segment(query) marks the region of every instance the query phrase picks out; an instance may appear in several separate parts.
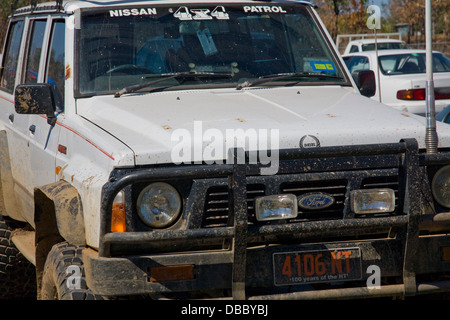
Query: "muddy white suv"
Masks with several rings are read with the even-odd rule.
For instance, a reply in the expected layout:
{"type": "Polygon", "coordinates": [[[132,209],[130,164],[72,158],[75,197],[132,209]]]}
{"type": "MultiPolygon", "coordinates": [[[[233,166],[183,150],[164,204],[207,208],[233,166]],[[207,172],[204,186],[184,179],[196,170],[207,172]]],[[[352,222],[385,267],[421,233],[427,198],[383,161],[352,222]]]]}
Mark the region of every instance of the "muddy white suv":
{"type": "Polygon", "coordinates": [[[2,206],[0,228],[0,293],[3,298],[24,294],[13,281],[28,281],[26,288],[40,299],[82,299],[136,296],[155,298],[180,298],[289,299],[416,295],[449,290],[450,252],[449,222],[450,126],[427,119],[398,111],[367,98],[374,92],[374,75],[368,70],[353,81],[313,6],[307,1],[197,1],[191,4],[174,1],[111,1],[97,0],[35,4],[12,11],[0,68],[0,153],[2,206]]]}

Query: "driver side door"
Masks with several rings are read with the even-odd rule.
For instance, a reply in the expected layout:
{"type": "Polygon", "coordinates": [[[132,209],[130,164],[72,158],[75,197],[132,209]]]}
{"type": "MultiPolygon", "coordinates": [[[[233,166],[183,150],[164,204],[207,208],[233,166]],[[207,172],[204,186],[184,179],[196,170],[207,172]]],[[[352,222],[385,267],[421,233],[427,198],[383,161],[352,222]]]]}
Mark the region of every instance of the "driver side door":
{"type": "MultiPolygon", "coordinates": [[[[56,123],[49,123],[47,116],[43,115],[30,115],[28,124],[30,132],[30,159],[32,172],[33,186],[42,186],[56,181],[56,157],[59,151],[59,134],[61,127],[56,123]]],[[[45,32],[46,36],[43,42],[40,59],[39,72],[37,83],[48,83],[52,85],[58,101],[56,113],[59,115],[64,111],[64,85],[65,29],[65,25],[64,20],[52,18],[48,18],[47,24],[45,32]]],[[[32,62],[32,54],[30,51],[30,57],[32,62]]]]}

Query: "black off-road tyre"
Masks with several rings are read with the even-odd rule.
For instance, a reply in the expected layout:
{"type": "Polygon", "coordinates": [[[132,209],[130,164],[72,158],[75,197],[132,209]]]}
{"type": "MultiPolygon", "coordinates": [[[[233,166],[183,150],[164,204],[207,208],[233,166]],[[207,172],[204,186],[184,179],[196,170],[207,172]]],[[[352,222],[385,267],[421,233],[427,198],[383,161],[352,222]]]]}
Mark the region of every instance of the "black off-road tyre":
{"type": "Polygon", "coordinates": [[[93,294],[91,290],[86,287],[85,275],[82,257],[83,246],[74,246],[64,241],[53,246],[47,257],[43,272],[40,299],[45,300],[103,300],[102,297],[93,294]]]}
{"type": "Polygon", "coordinates": [[[17,249],[11,240],[11,236],[13,229],[13,223],[7,222],[0,214],[0,300],[21,300],[36,299],[36,273],[34,265],[27,260],[17,249]]]}

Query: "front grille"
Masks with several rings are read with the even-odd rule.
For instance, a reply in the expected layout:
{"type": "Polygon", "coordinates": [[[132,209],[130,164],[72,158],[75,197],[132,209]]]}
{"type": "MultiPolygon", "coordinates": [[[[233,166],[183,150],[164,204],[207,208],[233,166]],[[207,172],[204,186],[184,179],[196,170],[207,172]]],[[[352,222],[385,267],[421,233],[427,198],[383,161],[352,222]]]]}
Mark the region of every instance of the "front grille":
{"type": "Polygon", "coordinates": [[[326,209],[316,210],[307,210],[299,208],[298,210],[299,214],[295,221],[314,220],[337,219],[342,218],[344,210],[347,181],[345,180],[327,180],[323,181],[312,181],[290,182],[281,185],[281,193],[289,193],[294,194],[298,197],[309,193],[325,193],[332,196],[335,200],[334,204],[326,209]]]}
{"type": "MultiPolygon", "coordinates": [[[[282,183],[279,188],[281,193],[288,194],[286,193],[294,194],[298,197],[304,194],[314,192],[324,192],[334,197],[335,203],[329,208],[322,210],[309,210],[299,211],[299,216],[290,222],[295,222],[307,220],[314,220],[335,219],[342,218],[344,209],[346,188],[347,182],[344,180],[331,180],[329,181],[312,181],[292,182],[282,183]]],[[[206,195],[203,222],[202,227],[222,227],[233,222],[228,222],[229,210],[229,191],[227,186],[215,186],[209,188],[206,195]]],[[[254,208],[254,198],[266,195],[265,186],[261,184],[249,184],[247,187],[247,196],[248,224],[251,225],[257,223],[254,208]]]]}
{"type": "Polygon", "coordinates": [[[229,197],[228,188],[225,186],[218,186],[212,187],[208,190],[205,200],[205,207],[203,219],[203,227],[218,227],[226,225],[228,220],[229,197]]]}
{"type": "MultiPolygon", "coordinates": [[[[299,213],[297,218],[289,220],[289,222],[311,221],[315,221],[335,219],[344,219],[348,213],[348,203],[346,203],[351,186],[355,186],[353,189],[389,188],[394,190],[396,198],[396,212],[399,212],[399,183],[397,174],[391,174],[358,179],[359,182],[352,181],[351,177],[340,179],[306,180],[288,181],[282,180],[278,185],[273,186],[274,181],[270,181],[271,189],[279,191],[266,192],[266,188],[263,183],[247,184],[247,196],[248,224],[250,225],[258,223],[255,216],[254,205],[254,201],[256,197],[278,193],[285,194],[293,194],[298,197],[310,193],[325,193],[332,196],[335,200],[334,204],[328,208],[317,210],[306,210],[299,207],[299,213]]],[[[206,194],[202,227],[208,228],[221,227],[233,224],[233,221],[228,221],[230,204],[229,191],[226,185],[209,187],[206,194]]]]}
{"type": "MultiPolygon", "coordinates": [[[[229,191],[227,186],[215,186],[208,189],[205,200],[205,206],[203,220],[203,227],[219,227],[226,226],[228,222],[229,210],[230,203],[229,202],[229,191]]],[[[249,224],[254,223],[254,198],[265,195],[265,189],[264,185],[258,184],[249,184],[247,187],[247,207],[249,218],[249,224]]]]}

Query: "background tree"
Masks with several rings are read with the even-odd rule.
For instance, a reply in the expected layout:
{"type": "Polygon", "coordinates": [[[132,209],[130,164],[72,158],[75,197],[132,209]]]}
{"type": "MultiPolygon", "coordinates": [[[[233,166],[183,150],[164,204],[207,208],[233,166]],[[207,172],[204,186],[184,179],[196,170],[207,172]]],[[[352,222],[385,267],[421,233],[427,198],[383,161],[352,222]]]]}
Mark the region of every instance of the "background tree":
{"type": "MultiPolygon", "coordinates": [[[[7,25],[8,17],[10,16],[11,12],[11,5],[16,1],[12,0],[0,0],[0,52],[3,50],[2,46],[4,42],[5,32],[6,34],[7,29],[7,25]]],[[[23,0],[17,0],[17,7],[19,7],[23,6],[28,3],[29,3],[29,1],[23,0]]]]}
{"type": "Polygon", "coordinates": [[[318,5],[318,12],[325,24],[333,39],[336,39],[338,34],[353,33],[366,33],[365,29],[367,17],[366,11],[368,6],[368,0],[319,0],[314,2],[318,5]],[[364,30],[364,32],[360,31],[364,30]]]}
{"type": "MultiPolygon", "coordinates": [[[[425,0],[391,0],[388,8],[390,12],[390,22],[396,24],[409,24],[408,42],[413,43],[425,43],[425,0]]],[[[450,0],[432,0],[433,42],[436,43],[440,43],[436,49],[443,51],[448,54],[450,48],[449,43],[450,39],[449,35],[450,13],[450,0]]]]}
{"type": "MultiPolygon", "coordinates": [[[[410,31],[408,36],[408,40],[411,41],[411,36],[418,32],[424,35],[425,17],[425,0],[391,0],[391,2],[389,5],[389,9],[391,13],[391,17],[393,22],[402,23],[406,23],[410,25],[410,31]]],[[[432,6],[435,6],[435,0],[432,6]]]]}

